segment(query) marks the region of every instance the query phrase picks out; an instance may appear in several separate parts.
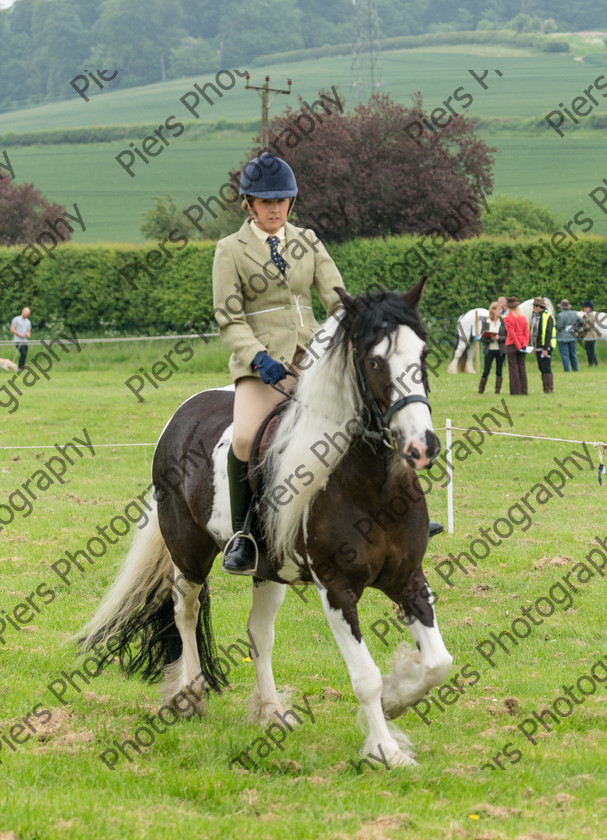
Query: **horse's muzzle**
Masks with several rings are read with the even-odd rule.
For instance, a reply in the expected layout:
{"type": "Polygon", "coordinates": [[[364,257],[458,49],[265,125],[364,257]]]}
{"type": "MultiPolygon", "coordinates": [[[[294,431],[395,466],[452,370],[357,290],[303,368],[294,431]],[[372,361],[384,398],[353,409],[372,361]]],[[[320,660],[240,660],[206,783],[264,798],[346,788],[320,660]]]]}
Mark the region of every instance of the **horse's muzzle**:
{"type": "Polygon", "coordinates": [[[441,445],[438,438],[434,432],[428,430],[425,434],[426,442],[424,443],[420,437],[413,437],[409,439],[402,453],[404,459],[408,465],[415,469],[431,468],[434,461],[440,451],[441,445]]]}

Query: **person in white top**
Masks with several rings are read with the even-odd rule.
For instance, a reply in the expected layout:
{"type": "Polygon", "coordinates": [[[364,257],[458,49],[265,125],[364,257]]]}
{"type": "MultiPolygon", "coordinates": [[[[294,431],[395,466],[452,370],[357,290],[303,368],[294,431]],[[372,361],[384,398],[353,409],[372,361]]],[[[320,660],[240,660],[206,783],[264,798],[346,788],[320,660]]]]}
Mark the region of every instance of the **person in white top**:
{"type": "Polygon", "coordinates": [[[14,336],[14,341],[19,352],[19,357],[18,370],[22,371],[25,365],[28,349],[28,340],[31,335],[31,323],[29,319],[30,311],[29,307],[24,307],[20,316],[15,316],[12,321],[10,329],[14,336]]]}
{"type": "Polygon", "coordinates": [[[505,349],[505,329],[501,316],[502,308],[500,302],[496,301],[490,304],[488,318],[484,320],[482,329],[481,340],[483,345],[484,361],[484,370],[479,385],[479,393],[483,393],[489,376],[494,358],[496,363],[496,382],[495,393],[500,393],[502,382],[502,371],[505,349]]]}

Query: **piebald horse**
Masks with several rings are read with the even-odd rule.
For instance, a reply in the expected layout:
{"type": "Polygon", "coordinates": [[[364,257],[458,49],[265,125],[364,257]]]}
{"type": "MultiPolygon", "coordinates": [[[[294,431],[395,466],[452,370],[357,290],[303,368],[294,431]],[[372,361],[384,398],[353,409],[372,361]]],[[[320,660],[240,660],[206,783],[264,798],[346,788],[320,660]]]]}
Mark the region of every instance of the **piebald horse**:
{"type": "MultiPolygon", "coordinates": [[[[483,322],[488,316],[488,310],[480,307],[465,313],[458,318],[454,343],[453,357],[448,366],[447,372],[454,374],[459,372],[476,373],[474,363],[475,343],[474,338],[482,333],[483,322]]],[[[530,324],[533,313],[533,299],[529,299],[520,304],[519,310],[527,319],[530,324]]],[[[548,310],[554,318],[555,312],[552,302],[545,297],[548,310]]]]}
{"type": "MultiPolygon", "coordinates": [[[[292,398],[287,401],[256,478],[262,482],[258,492],[260,565],[253,581],[253,599],[247,627],[255,650],[256,685],[253,706],[256,719],[263,724],[285,709],[275,686],[271,662],[275,619],[289,582],[315,583],[327,619],[347,665],[353,687],[369,726],[364,752],[377,752],[379,744],[391,767],[415,764],[404,734],[387,723],[447,678],[452,662],[438,629],[431,593],[421,566],[428,539],[428,512],[415,469],[430,468],[441,447],[432,427],[425,366],[426,335],[416,311],[425,277],[407,293],[369,293],[355,299],[338,289],[344,306],[319,329],[300,365],[301,373],[292,398]],[[394,601],[419,650],[398,650],[392,673],[383,678],[361,635],[357,605],[366,586],[378,589],[394,601]]],[[[209,615],[208,576],[214,560],[231,534],[227,457],[232,431],[233,387],[199,392],[180,406],[163,431],[155,449],[152,472],[156,505],[147,526],[137,535],[119,575],[80,637],[83,650],[104,644],[108,661],[117,655],[126,671],[141,671],[147,679],[164,678],[164,701],[177,707],[180,692],[194,693],[197,680],[202,683],[196,695],[197,711],[206,712],[205,692],[225,683],[215,655],[209,615]]]]}

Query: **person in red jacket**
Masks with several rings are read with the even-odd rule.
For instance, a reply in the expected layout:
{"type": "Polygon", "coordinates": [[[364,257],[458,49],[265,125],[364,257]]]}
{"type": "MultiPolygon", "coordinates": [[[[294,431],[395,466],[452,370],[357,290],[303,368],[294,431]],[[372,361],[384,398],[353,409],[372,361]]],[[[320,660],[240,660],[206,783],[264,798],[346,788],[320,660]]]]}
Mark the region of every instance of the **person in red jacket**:
{"type": "Polygon", "coordinates": [[[514,296],[509,296],[507,300],[507,307],[509,311],[504,320],[506,331],[506,355],[508,363],[510,390],[511,395],[528,394],[525,360],[526,355],[525,350],[529,343],[529,329],[527,320],[520,312],[518,299],[514,296]]]}

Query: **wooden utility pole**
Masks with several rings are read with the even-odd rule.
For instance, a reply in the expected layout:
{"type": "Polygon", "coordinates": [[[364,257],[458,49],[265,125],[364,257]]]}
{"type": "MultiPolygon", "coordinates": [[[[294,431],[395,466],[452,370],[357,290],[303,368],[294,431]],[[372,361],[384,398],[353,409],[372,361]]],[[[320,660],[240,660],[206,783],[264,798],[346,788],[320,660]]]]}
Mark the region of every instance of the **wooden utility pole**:
{"type": "Polygon", "coordinates": [[[288,89],[286,90],[269,88],[270,77],[266,75],[264,85],[260,87],[249,85],[250,74],[246,73],[246,85],[245,89],[260,91],[262,103],[262,125],[261,130],[262,136],[261,143],[263,149],[268,149],[269,137],[269,108],[276,97],[274,96],[270,103],[268,101],[269,93],[280,94],[285,94],[289,95],[291,92],[292,79],[287,79],[288,89]]]}

